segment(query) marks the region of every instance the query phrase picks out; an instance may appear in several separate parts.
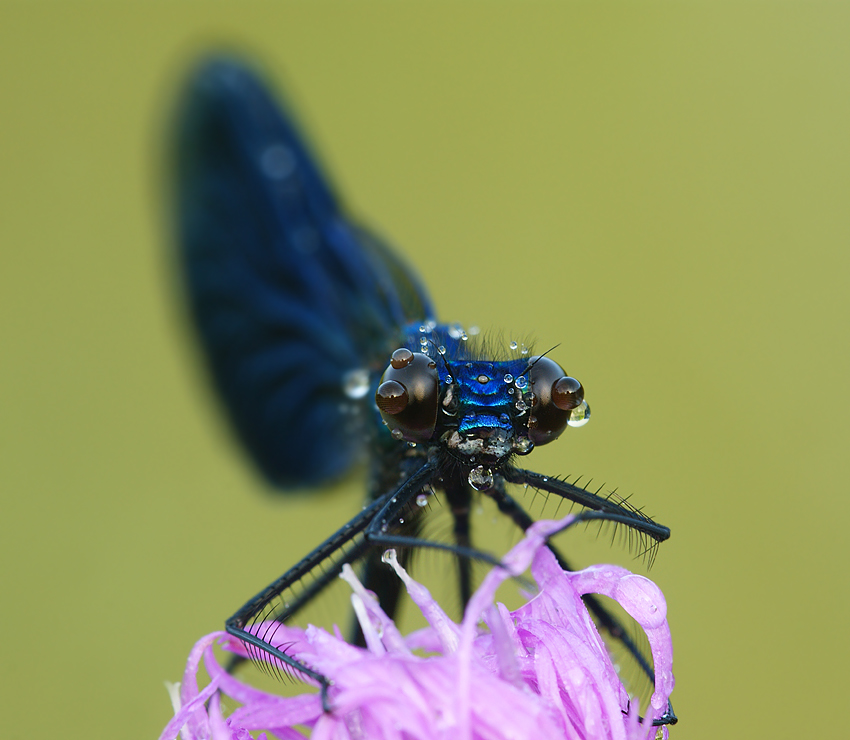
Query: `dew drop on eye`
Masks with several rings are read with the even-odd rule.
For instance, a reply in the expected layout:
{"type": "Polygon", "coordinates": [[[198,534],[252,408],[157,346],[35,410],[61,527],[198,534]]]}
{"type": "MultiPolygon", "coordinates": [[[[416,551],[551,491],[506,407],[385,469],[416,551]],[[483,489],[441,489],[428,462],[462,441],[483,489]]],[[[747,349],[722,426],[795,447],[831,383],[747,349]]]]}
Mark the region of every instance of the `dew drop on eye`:
{"type": "Polygon", "coordinates": [[[577,428],[585,425],[590,420],[590,408],[586,401],[583,401],[580,405],[571,411],[567,424],[571,427],[577,428]]]}

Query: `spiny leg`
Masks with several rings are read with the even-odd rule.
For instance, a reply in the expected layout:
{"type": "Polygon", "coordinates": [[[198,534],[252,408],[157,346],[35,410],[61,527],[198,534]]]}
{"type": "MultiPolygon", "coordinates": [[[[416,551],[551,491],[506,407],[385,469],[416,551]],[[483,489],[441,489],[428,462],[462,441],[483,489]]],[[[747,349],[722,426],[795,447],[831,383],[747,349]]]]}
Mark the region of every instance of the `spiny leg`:
{"type": "MultiPolygon", "coordinates": [[[[594,594],[586,594],[581,597],[598,625],[607,631],[611,637],[621,643],[626,650],[635,660],[640,668],[654,685],[655,681],[654,670],[623,624],[605,607],[600,599],[594,594]]],[[[487,493],[495,500],[499,510],[510,518],[522,531],[526,531],[534,522],[532,518],[513,497],[506,492],[503,481],[499,480],[496,486],[487,493]]],[[[583,494],[578,502],[586,506],[598,499],[600,504],[597,510],[604,514],[612,514],[618,521],[631,525],[634,515],[632,511],[580,489],[576,489],[583,494]],[[601,502],[605,502],[605,511],[601,511],[601,502]]],[[[668,709],[661,718],[654,720],[653,725],[676,724],[677,718],[668,700],[668,709]]],[[[573,570],[557,548],[549,542],[548,546],[563,569],[569,571],[573,570]]],[[[544,489],[575,501],[576,497],[563,495],[556,485],[544,489]]],[[[665,532],[669,538],[669,529],[656,524],[660,535],[665,532]]],[[[571,490],[577,488],[569,484],[563,484],[571,490]]],[[[640,515],[641,522],[648,520],[644,515],[640,515]]],[[[546,478],[535,473],[535,477],[546,478]]],[[[530,471],[516,471],[521,474],[530,471]]],[[[506,474],[505,480],[511,480],[506,474]]],[[[526,482],[522,479],[515,482],[526,482]]]]}
{"type": "Polygon", "coordinates": [[[226,621],[226,631],[252,647],[262,651],[294,670],[312,679],[320,686],[323,710],[330,711],[327,694],[330,683],[329,679],[272,644],[266,639],[268,631],[261,637],[247,630],[248,623],[262,613],[271,602],[317,568],[321,568],[352,543],[351,549],[338,560],[333,563],[333,567],[324,571],[298,599],[273,614],[276,622],[284,623],[311,598],[328,585],[341,570],[343,565],[360,557],[371,544],[366,537],[359,542],[352,542],[370,528],[376,518],[397,501],[408,501],[434,477],[437,465],[425,463],[395,491],[388,493],[371,504],[279,578],[251,599],[226,621]]]}

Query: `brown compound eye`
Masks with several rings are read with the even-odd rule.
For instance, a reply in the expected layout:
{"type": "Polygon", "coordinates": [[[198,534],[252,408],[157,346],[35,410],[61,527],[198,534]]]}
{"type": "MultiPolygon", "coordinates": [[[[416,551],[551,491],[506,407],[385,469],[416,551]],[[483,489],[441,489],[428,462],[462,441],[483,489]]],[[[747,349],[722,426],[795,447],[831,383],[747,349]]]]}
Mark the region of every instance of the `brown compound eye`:
{"type": "Polygon", "coordinates": [[[546,356],[530,358],[531,367],[528,372],[529,385],[533,396],[533,403],[529,420],[529,439],[537,446],[547,443],[555,439],[564,431],[570,418],[571,411],[581,405],[584,399],[584,391],[579,381],[566,375],[565,371],[556,363],[546,356]]]}
{"type": "Polygon", "coordinates": [[[375,401],[383,419],[396,438],[414,442],[425,442],[433,435],[436,424],[439,396],[439,379],[435,363],[428,355],[401,348],[394,352],[375,395],[375,401]]]}

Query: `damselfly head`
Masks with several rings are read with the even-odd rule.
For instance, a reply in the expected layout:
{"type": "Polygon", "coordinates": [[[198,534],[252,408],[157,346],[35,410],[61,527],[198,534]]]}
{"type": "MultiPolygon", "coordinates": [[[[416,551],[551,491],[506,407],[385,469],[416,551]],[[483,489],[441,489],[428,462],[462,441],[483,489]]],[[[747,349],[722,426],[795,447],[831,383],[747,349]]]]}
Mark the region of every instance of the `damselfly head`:
{"type": "Polygon", "coordinates": [[[395,351],[376,391],[375,401],[382,418],[396,439],[411,442],[441,444],[455,459],[471,468],[483,465],[498,467],[514,454],[526,455],[535,447],[556,439],[568,425],[581,426],[590,416],[581,383],[568,375],[557,363],[545,356],[534,356],[503,361],[447,358],[442,346],[436,357],[404,347],[395,351]]]}

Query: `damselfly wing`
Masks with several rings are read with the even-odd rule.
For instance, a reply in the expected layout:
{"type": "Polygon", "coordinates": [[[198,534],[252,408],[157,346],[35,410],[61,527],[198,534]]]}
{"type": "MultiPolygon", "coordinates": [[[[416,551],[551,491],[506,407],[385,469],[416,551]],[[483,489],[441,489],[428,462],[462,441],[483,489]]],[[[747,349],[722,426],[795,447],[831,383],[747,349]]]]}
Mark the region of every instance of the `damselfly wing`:
{"type": "MultiPolygon", "coordinates": [[[[413,271],[379,239],[348,217],[287,110],[255,73],[233,60],[217,59],[204,64],[190,80],[178,117],[176,168],[180,246],[189,302],[210,373],[238,437],[267,479],[282,491],[322,484],[346,473],[356,460],[368,457],[370,468],[367,503],[359,514],[242,607],[226,622],[228,632],[319,683],[327,702],[327,679],[272,645],[271,635],[251,626],[285,623],[329,588],[345,563],[358,564],[365,586],[376,593],[389,616],[396,613],[401,583],[381,560],[386,549],[395,548],[408,566],[412,553],[440,549],[454,555],[461,603],[472,594],[474,563],[497,564],[499,559],[474,548],[470,513],[476,498],[489,499],[519,530],[525,530],[533,520],[511,492],[513,486],[530,487],[579,506],[587,519],[601,518],[624,526],[649,548],[669,537],[669,531],[623,500],[524,469],[517,461],[590,417],[582,385],[546,354],[534,354],[514,343],[500,353],[469,336],[461,326],[438,323],[428,295],[413,271]],[[429,499],[438,492],[453,521],[450,542],[428,537],[429,499]]],[[[585,600],[600,629],[653,681],[652,663],[616,615],[593,596],[585,600]]],[[[657,723],[675,722],[671,709],[657,723]]]]}

